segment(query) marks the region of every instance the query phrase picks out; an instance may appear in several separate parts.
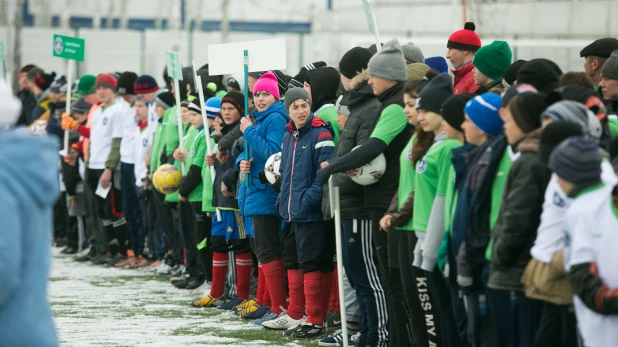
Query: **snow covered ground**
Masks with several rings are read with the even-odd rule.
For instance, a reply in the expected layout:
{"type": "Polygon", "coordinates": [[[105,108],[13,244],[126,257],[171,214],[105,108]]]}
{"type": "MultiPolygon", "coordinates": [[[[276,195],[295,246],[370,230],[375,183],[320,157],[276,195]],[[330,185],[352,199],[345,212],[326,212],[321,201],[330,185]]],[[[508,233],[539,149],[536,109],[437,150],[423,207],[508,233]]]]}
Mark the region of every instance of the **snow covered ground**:
{"type": "Polygon", "coordinates": [[[246,321],[234,316],[229,312],[224,312],[214,309],[198,309],[190,306],[190,302],[198,298],[188,291],[176,289],[163,277],[136,270],[106,268],[85,263],[74,262],[71,257],[61,256],[58,249],[54,249],[54,259],[52,273],[48,291],[60,340],[62,346],[186,346],[190,345],[211,346],[316,346],[316,342],[293,342],[284,338],[280,332],[267,331],[260,327],[248,325],[246,321]]]}

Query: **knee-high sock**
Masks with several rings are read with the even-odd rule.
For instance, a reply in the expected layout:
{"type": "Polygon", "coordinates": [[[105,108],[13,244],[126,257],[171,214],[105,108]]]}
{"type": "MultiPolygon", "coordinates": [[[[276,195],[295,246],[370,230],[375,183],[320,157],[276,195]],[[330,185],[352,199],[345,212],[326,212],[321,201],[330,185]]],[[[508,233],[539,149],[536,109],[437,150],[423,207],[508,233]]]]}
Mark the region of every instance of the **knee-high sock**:
{"type": "Polygon", "coordinates": [[[228,253],[213,252],[212,283],[210,292],[210,296],[217,298],[223,296],[228,268],[229,257],[228,253]]]}
{"type": "Polygon", "coordinates": [[[332,282],[330,296],[330,301],[329,306],[331,311],[333,312],[340,313],[340,307],[339,298],[337,269],[336,266],[334,270],[332,273],[332,282]]]}
{"type": "MultiPolygon", "coordinates": [[[[304,287],[306,303],[307,318],[307,322],[316,325],[321,326],[324,324],[323,303],[322,297],[323,289],[323,275],[319,270],[303,274],[304,280],[304,287]]],[[[325,293],[331,292],[329,291],[325,293]]]]}
{"type": "Polygon", "coordinates": [[[252,257],[250,252],[235,254],[236,260],[236,296],[240,297],[244,299],[248,299],[250,290],[250,280],[253,263],[252,261],[252,257]]]}
{"type": "Polygon", "coordinates": [[[330,296],[332,289],[333,275],[334,271],[326,273],[321,273],[322,277],[322,301],[321,312],[324,318],[329,308],[330,300],[330,296]]]}
{"type": "Polygon", "coordinates": [[[304,279],[299,269],[287,269],[288,277],[288,282],[290,302],[289,303],[287,312],[290,317],[294,319],[302,319],[305,309],[304,279]]]}
{"type": "Polygon", "coordinates": [[[268,263],[263,264],[264,274],[267,284],[267,288],[272,302],[271,307],[271,313],[280,314],[282,310],[287,308],[286,301],[284,279],[284,268],[283,259],[279,259],[268,263]]]}
{"type": "Polygon", "coordinates": [[[265,286],[265,280],[264,275],[263,266],[260,262],[258,265],[258,283],[256,295],[256,301],[258,305],[262,305],[266,302],[264,302],[265,286]]]}

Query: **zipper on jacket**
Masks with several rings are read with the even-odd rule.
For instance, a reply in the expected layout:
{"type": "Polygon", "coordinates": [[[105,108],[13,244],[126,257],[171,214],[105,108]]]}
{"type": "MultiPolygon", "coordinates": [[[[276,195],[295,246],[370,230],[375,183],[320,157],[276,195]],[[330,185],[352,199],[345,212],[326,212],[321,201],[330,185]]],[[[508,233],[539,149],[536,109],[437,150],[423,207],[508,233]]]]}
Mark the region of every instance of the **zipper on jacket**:
{"type": "Polygon", "coordinates": [[[288,209],[288,222],[291,222],[291,208],[292,188],[293,176],[295,160],[295,155],[297,143],[297,140],[294,140],[293,157],[292,164],[292,168],[290,176],[290,186],[289,190],[288,209]]]}

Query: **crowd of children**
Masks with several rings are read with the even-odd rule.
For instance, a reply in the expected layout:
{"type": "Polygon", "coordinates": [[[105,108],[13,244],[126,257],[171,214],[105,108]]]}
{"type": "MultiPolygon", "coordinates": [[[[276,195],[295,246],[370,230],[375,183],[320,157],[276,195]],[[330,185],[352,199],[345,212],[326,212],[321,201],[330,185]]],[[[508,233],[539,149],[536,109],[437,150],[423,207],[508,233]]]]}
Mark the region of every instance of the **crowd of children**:
{"type": "Polygon", "coordinates": [[[22,107],[18,122],[39,134],[41,126],[62,144],[65,129],[69,131],[69,147],[60,160],[63,193],[54,210],[56,244],[78,261],[120,268],[140,269],[169,277],[172,286],[196,293],[193,307],[229,310],[250,323],[281,331],[292,339],[320,339],[320,346],[338,346],[345,340],[357,346],[514,346],[618,346],[618,252],[618,177],[618,39],[598,39],[582,50],[585,72],[564,72],[553,62],[543,58],[513,61],[508,42],[496,41],[483,46],[472,22],[448,37],[446,57],[455,69],[449,75],[444,57],[424,58],[420,47],[388,40],[380,49],[356,47],[348,51],[334,68],[320,61],[305,65],[294,78],[277,71],[251,72],[245,87],[233,77],[209,76],[208,64],[197,70],[205,100],[200,99],[192,68],[185,68],[177,91],[165,73],[166,86],[160,87],[153,76],[124,72],[81,76],[76,83],[28,64],[18,72],[22,107]],[[338,295],[334,220],[331,215],[327,181],[339,187],[345,296],[338,295]],[[152,187],[152,174],[164,164],[174,165],[183,175],[178,191],[165,194],[152,187]],[[349,173],[383,154],[387,167],[377,182],[362,186],[352,180],[349,173]],[[264,173],[267,160],[278,153],[281,163],[275,184],[264,173]],[[71,114],[64,114],[66,88],[73,88],[71,114]],[[340,300],[345,302],[347,321],[341,323],[340,300]],[[245,109],[243,86],[250,91],[249,109],[245,109]],[[349,336],[333,330],[342,326],[347,325],[349,336]]]}

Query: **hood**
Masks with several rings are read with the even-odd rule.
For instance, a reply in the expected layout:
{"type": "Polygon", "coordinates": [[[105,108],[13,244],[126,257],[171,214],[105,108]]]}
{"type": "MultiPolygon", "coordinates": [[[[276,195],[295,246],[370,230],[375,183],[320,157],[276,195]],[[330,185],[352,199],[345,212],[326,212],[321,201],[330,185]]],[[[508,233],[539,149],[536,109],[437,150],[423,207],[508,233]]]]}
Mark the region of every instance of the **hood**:
{"type": "Polygon", "coordinates": [[[359,104],[363,103],[367,100],[375,97],[372,88],[368,84],[369,74],[368,76],[367,70],[364,70],[356,76],[350,81],[350,91],[346,93],[342,102],[344,104],[351,108],[359,104]]]}
{"type": "Polygon", "coordinates": [[[286,126],[286,130],[292,134],[297,130],[302,134],[309,130],[309,128],[315,128],[324,127],[328,129],[332,134],[332,129],[329,129],[330,125],[322,120],[321,118],[317,117],[312,113],[305,124],[300,129],[296,129],[294,122],[290,120],[286,126]]]}
{"type": "Polygon", "coordinates": [[[0,177],[4,177],[4,183],[13,186],[18,199],[25,199],[41,206],[53,206],[59,195],[58,141],[54,138],[35,137],[24,129],[13,131],[0,132],[0,146],[3,150],[0,160],[0,177]]]}
{"type": "Polygon", "coordinates": [[[289,121],[290,119],[286,111],[285,110],[284,102],[282,101],[278,101],[263,112],[256,112],[253,114],[256,120],[258,121],[262,121],[267,117],[273,114],[277,113],[284,117],[285,117],[286,121],[289,121]]]}
{"type": "Polygon", "coordinates": [[[472,62],[468,62],[461,67],[457,69],[450,71],[454,74],[453,75],[459,78],[463,77],[465,75],[474,69],[474,64],[473,66],[472,62]]]}
{"type": "Polygon", "coordinates": [[[333,67],[324,67],[307,71],[307,73],[305,81],[310,84],[311,90],[312,112],[315,112],[326,104],[335,104],[337,97],[337,93],[340,86],[340,75],[333,67]]]}
{"type": "Polygon", "coordinates": [[[534,152],[538,153],[539,151],[540,140],[542,129],[537,129],[533,131],[518,144],[517,148],[519,152],[534,152]]]}

